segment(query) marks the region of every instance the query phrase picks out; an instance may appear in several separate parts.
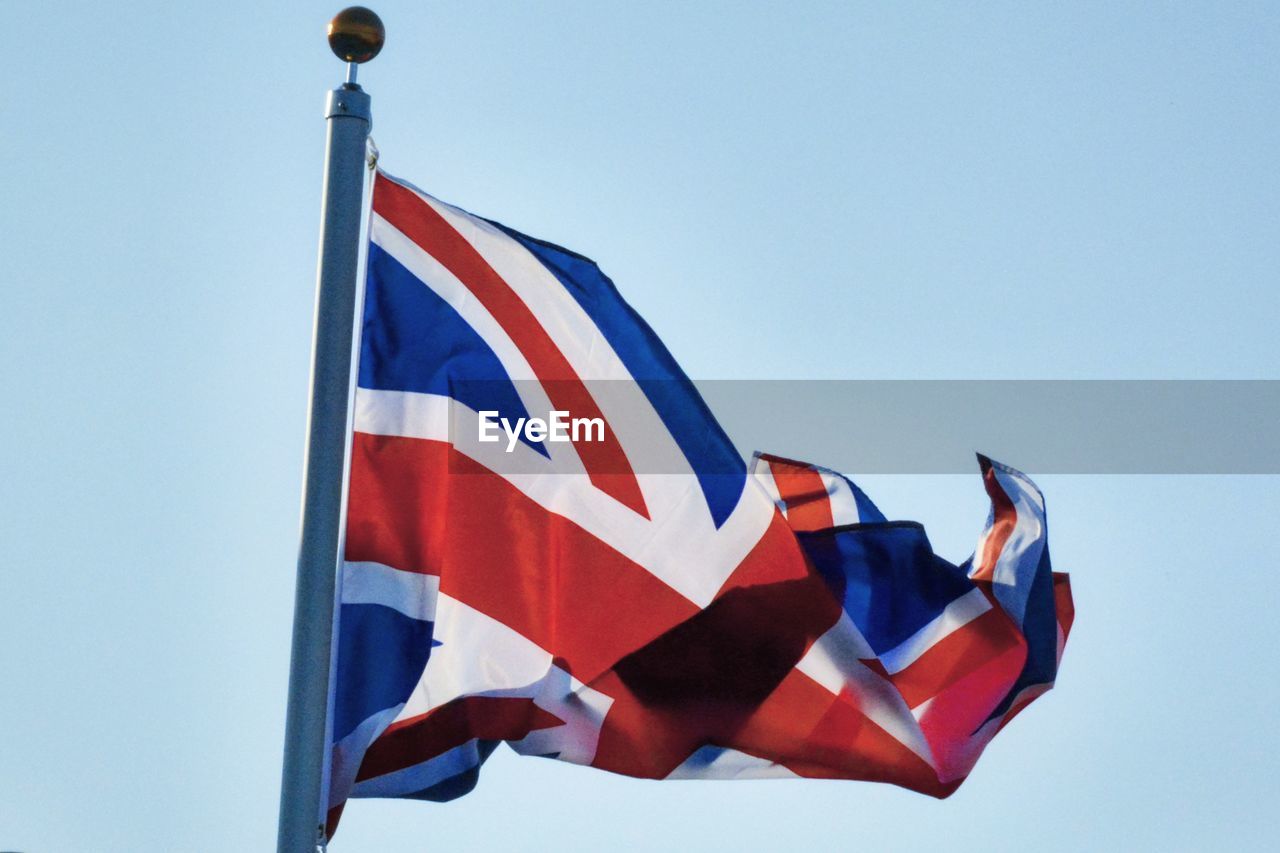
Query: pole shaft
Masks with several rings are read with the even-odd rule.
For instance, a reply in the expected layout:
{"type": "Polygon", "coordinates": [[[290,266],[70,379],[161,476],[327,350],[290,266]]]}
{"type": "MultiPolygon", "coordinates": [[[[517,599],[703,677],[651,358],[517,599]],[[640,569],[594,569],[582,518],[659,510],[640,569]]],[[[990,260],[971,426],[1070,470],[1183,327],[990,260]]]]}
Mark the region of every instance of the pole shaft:
{"type": "Polygon", "coordinates": [[[356,87],[342,87],[329,93],[326,114],[328,128],[314,331],[300,549],[298,562],[278,839],[278,853],[313,853],[324,844],[324,784],[329,748],[326,731],[336,582],[339,561],[352,353],[366,145],[370,122],[370,97],[356,87]]]}

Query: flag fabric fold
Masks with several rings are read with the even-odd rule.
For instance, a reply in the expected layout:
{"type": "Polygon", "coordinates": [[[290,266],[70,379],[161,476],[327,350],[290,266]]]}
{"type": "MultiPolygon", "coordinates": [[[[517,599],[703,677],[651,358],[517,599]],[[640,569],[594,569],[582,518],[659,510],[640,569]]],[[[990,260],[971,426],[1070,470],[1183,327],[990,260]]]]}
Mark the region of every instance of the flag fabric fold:
{"type": "Polygon", "coordinates": [[[396,797],[445,801],[470,791],[485,760],[502,741],[522,755],[544,756],[648,779],[807,777],[885,781],[941,798],[956,790],[996,731],[1053,684],[1073,614],[1067,576],[1051,571],[1043,496],[1026,475],[981,456],[978,465],[993,509],[970,560],[955,566],[935,554],[920,524],[889,521],[855,483],[829,469],[759,453],[746,464],[670,354],[594,263],[576,254],[461,211],[379,171],[375,179],[355,407],[346,538],[338,615],[329,806],[330,833],[350,797],[396,797]],[[563,437],[499,431],[559,412],[601,429],[563,437]]]}

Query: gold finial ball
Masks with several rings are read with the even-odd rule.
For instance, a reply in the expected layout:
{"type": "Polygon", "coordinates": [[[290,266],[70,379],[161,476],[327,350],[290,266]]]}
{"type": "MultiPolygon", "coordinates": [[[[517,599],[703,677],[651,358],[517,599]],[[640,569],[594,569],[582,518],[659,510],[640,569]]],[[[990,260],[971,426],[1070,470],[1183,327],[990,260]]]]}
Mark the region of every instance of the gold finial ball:
{"type": "Polygon", "coordinates": [[[334,16],[328,26],[328,41],[333,53],[346,62],[363,63],[373,59],[382,49],[385,39],[385,28],[379,16],[367,7],[353,6],[344,9],[334,16]]]}

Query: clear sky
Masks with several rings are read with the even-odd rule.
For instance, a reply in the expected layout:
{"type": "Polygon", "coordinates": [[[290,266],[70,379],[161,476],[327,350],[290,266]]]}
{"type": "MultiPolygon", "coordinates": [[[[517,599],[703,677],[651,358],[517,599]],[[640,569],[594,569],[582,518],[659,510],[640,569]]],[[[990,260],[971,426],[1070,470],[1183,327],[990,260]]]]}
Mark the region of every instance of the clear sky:
{"type": "MultiPolygon", "coordinates": [[[[596,258],[696,378],[1280,378],[1280,170],[1280,7],[1242,3],[378,2],[390,35],[384,54],[363,70],[384,166],[444,199],[596,258]]],[[[299,499],[324,126],[321,103],[343,72],[322,38],[337,3],[46,3],[5,9],[5,108],[0,123],[0,442],[0,849],[30,851],[255,851],[274,845],[299,499]]],[[[1057,689],[1000,734],[961,791],[944,803],[882,785],[829,782],[650,783],[499,751],[473,794],[452,804],[353,802],[333,851],[1252,849],[1274,840],[1280,694],[1275,536],[1280,490],[1276,477],[1045,476],[1056,567],[1072,572],[1078,616],[1057,689]]],[[[970,551],[986,508],[977,476],[871,477],[864,485],[891,515],[925,521],[938,551],[959,561],[970,551]]]]}

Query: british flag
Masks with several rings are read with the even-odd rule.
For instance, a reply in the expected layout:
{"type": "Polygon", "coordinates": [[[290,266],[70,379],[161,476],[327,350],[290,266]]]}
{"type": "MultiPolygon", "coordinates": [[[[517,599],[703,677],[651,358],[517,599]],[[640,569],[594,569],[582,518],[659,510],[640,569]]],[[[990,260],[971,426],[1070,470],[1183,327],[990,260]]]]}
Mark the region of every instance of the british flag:
{"type": "Polygon", "coordinates": [[[650,779],[800,777],[884,781],[942,798],[955,791],[995,732],[1053,683],[1073,614],[1067,576],[1051,571],[1043,496],[1025,474],[979,457],[992,512],[971,560],[957,566],[937,557],[919,524],[889,521],[850,479],[824,468],[765,454],[744,462],[668,351],[593,261],[466,213],[379,171],[374,183],[338,624],[328,805],[331,832],[349,797],[397,797],[444,801],[470,791],[485,760],[502,741],[517,751],[650,779]],[[483,442],[471,425],[486,411],[512,420],[562,410],[603,422],[603,435],[568,441],[483,442]]]}

